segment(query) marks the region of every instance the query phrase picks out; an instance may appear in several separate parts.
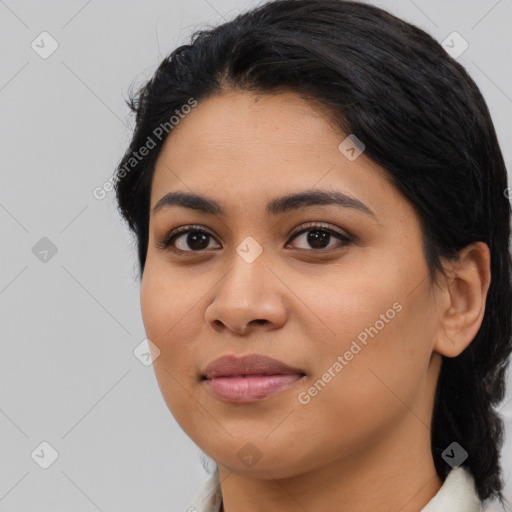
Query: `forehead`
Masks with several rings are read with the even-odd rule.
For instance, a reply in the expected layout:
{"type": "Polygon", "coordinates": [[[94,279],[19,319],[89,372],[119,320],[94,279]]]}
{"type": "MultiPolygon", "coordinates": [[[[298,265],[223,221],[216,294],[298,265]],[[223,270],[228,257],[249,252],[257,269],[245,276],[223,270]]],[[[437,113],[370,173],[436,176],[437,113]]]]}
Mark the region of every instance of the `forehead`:
{"type": "Polygon", "coordinates": [[[338,190],[355,197],[369,205],[376,214],[403,216],[404,210],[410,207],[402,196],[391,184],[388,174],[363,154],[351,162],[338,148],[347,136],[334,126],[325,111],[315,103],[304,99],[292,92],[262,95],[246,92],[230,92],[203,100],[172,129],[158,157],[152,182],[151,211],[162,196],[171,191],[180,190],[215,198],[226,205],[226,211],[230,213],[230,206],[257,205],[266,206],[268,200],[280,194],[315,188],[338,190]],[[389,207],[391,203],[396,207],[392,212],[389,207]]]}
{"type": "MultiPolygon", "coordinates": [[[[185,159],[195,157],[209,156],[214,153],[218,161],[229,163],[234,155],[240,158],[249,156],[264,159],[266,153],[272,160],[276,158],[275,150],[300,155],[306,149],[314,156],[319,156],[323,150],[316,144],[310,144],[311,139],[325,138],[325,145],[329,144],[328,132],[332,132],[326,113],[320,110],[320,106],[307,101],[294,93],[286,92],[275,94],[258,95],[254,93],[241,91],[219,94],[202,101],[173,128],[164,145],[162,154],[185,159]],[[263,146],[268,146],[268,151],[263,151],[263,146]]],[[[342,135],[337,133],[336,139],[342,135]]]]}

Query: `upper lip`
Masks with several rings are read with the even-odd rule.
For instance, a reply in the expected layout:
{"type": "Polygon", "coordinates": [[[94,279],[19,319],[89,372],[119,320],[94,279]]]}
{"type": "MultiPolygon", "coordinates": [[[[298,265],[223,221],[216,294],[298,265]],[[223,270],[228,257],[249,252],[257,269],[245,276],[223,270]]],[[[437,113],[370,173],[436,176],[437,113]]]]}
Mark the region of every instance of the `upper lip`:
{"type": "Polygon", "coordinates": [[[220,377],[247,375],[263,375],[306,374],[302,370],[295,368],[275,359],[262,355],[257,354],[243,356],[229,355],[223,356],[215,360],[206,367],[202,374],[202,379],[208,379],[220,377]]]}

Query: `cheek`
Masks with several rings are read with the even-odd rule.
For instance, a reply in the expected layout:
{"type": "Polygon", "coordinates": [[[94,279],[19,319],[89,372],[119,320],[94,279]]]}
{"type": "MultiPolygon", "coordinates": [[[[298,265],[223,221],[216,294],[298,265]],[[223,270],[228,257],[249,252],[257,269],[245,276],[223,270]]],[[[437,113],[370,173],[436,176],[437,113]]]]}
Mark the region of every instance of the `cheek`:
{"type": "MultiPolygon", "coordinates": [[[[401,345],[410,341],[401,337],[408,329],[405,307],[374,336],[369,335],[365,345],[355,336],[339,336],[336,343],[328,342],[315,351],[315,371],[307,383],[297,391],[294,435],[299,439],[311,437],[313,433],[322,436],[322,443],[329,447],[328,453],[322,453],[326,458],[334,453],[347,455],[382,438],[390,432],[416,408],[414,404],[424,379],[428,363],[428,357],[419,351],[404,352],[401,345]]],[[[358,317],[361,327],[355,331],[366,333],[365,329],[369,324],[367,319],[358,317]]],[[[340,330],[344,324],[340,321],[340,330]]]]}
{"type": "Polygon", "coordinates": [[[157,342],[156,335],[160,330],[159,324],[162,320],[166,306],[163,301],[165,294],[162,282],[158,282],[156,278],[159,272],[154,270],[154,266],[151,262],[148,254],[140,288],[140,302],[141,312],[146,334],[153,342],[157,342]]]}
{"type": "Polygon", "coordinates": [[[180,299],[183,295],[180,283],[169,279],[164,269],[159,269],[151,263],[147,261],[140,289],[140,306],[146,335],[158,348],[160,353],[153,363],[153,369],[163,398],[170,412],[185,431],[189,431],[192,427],[189,423],[191,417],[196,417],[201,411],[194,411],[194,402],[190,400],[190,392],[189,385],[196,377],[193,373],[195,369],[191,362],[191,344],[187,343],[184,327],[193,315],[193,311],[185,301],[180,299]]]}
{"type": "Polygon", "coordinates": [[[191,377],[196,378],[195,358],[199,349],[198,345],[201,341],[200,330],[204,325],[201,314],[201,299],[205,292],[202,286],[192,287],[187,277],[163,265],[147,261],[140,289],[140,300],[141,312],[146,335],[159,349],[160,353],[153,366],[161,385],[164,380],[166,392],[182,389],[180,385],[187,386],[191,377]],[[176,376],[177,381],[170,376],[176,376]]]}
{"type": "Polygon", "coordinates": [[[320,312],[314,326],[306,324],[302,326],[305,335],[315,343],[311,344],[312,358],[312,375],[307,387],[300,390],[307,392],[306,400],[310,399],[319,407],[331,405],[349,411],[351,416],[364,419],[366,412],[371,413],[382,404],[387,404],[381,411],[384,418],[386,409],[393,404],[403,407],[397,396],[406,403],[413,401],[415,391],[425,377],[430,359],[434,334],[434,322],[428,322],[431,312],[428,294],[421,288],[410,294],[404,284],[404,275],[396,268],[369,278],[372,274],[366,273],[362,282],[362,274],[331,280],[328,289],[332,291],[329,296],[309,292],[311,310],[320,312]]]}
{"type": "Polygon", "coordinates": [[[148,259],[141,284],[140,291],[140,303],[142,317],[147,336],[158,345],[161,350],[171,344],[182,331],[187,322],[195,314],[193,304],[197,302],[190,292],[195,291],[183,281],[184,277],[166,267],[148,259]]]}

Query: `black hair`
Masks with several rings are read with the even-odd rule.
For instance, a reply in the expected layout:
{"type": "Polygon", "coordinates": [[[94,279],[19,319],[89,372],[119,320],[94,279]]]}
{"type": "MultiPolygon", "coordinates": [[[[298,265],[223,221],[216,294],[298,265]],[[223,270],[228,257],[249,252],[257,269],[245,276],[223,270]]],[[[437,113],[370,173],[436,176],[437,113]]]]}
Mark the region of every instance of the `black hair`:
{"type": "Polygon", "coordinates": [[[444,357],[436,392],[431,433],[431,449],[437,473],[443,482],[451,468],[444,460],[441,453],[455,440],[469,455],[462,465],[472,473],[480,500],[498,498],[503,505],[500,453],[504,435],[504,423],[494,407],[504,399],[506,373],[512,348],[511,337],[512,308],[511,257],[509,246],[511,206],[506,194],[507,172],[490,114],[479,89],[462,66],[426,32],[376,7],[360,2],[337,0],[273,0],[218,26],[194,32],[189,43],[178,47],[163,60],[152,77],[127,102],[137,118],[132,141],[116,170],[115,185],[119,210],[136,236],[141,279],[144,271],[148,245],[150,190],[156,160],[166,137],[154,137],[156,127],[169,125],[169,119],[185,105],[228,90],[237,90],[271,94],[286,89],[321,103],[343,134],[355,134],[365,145],[365,155],[386,170],[393,184],[414,207],[421,221],[425,255],[432,282],[444,271],[441,258],[457,258],[458,251],[476,240],[488,244],[491,256],[491,281],[482,325],[472,342],[458,357],[444,357]],[[154,146],[143,159],[132,157],[151,138],[154,146]]]}

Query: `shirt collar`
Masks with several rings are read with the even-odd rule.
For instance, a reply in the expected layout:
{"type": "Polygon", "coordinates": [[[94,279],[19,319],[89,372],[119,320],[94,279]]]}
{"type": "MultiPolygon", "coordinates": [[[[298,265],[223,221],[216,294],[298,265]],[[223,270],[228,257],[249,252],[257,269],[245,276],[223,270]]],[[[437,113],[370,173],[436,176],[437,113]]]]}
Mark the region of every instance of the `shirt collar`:
{"type": "MultiPolygon", "coordinates": [[[[437,493],[420,512],[482,512],[482,503],[477,496],[473,477],[470,472],[463,467],[458,467],[452,469],[446,478],[442,486],[437,493]]],[[[207,481],[187,510],[198,512],[220,512],[222,499],[218,469],[207,481]]]]}
{"type": "Polygon", "coordinates": [[[437,493],[420,512],[480,512],[482,509],[482,503],[479,499],[476,492],[473,476],[468,470],[463,467],[457,467],[452,469],[446,478],[442,486],[437,493]]]}

